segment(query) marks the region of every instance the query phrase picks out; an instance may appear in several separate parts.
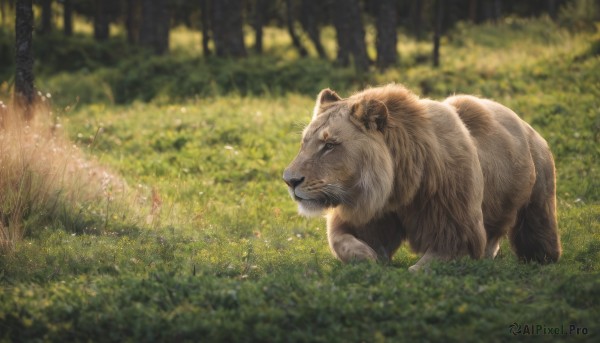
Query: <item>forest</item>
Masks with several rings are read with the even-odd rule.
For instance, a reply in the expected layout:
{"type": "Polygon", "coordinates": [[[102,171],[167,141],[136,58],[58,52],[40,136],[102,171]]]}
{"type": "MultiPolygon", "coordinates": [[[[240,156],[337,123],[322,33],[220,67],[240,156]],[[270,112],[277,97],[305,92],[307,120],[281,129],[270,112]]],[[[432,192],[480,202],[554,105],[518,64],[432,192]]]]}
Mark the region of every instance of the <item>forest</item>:
{"type": "Polygon", "coordinates": [[[17,341],[400,342],[404,341],[501,342],[528,339],[541,342],[598,341],[600,333],[600,177],[600,0],[321,0],[126,0],[0,0],[0,341],[17,341]],[[302,130],[310,121],[318,92],[329,87],[345,98],[367,87],[401,83],[420,97],[440,100],[455,94],[471,94],[499,102],[512,109],[546,139],[556,163],[558,225],[563,252],[559,262],[546,265],[520,262],[505,238],[495,259],[463,259],[434,263],[420,274],[407,271],[420,257],[404,243],[389,263],[341,263],[329,251],[325,218],[302,218],[281,177],[300,147],[302,130]]]}
{"type": "MultiPolygon", "coordinates": [[[[300,76],[337,77],[332,68],[351,68],[347,82],[360,87],[372,82],[369,71],[383,71],[399,65],[422,64],[438,66],[440,62],[440,41],[445,35],[464,23],[478,24],[499,21],[503,18],[534,17],[547,16],[560,25],[574,29],[593,29],[595,13],[586,11],[595,2],[539,1],[454,0],[450,1],[291,1],[228,1],[141,1],[60,1],[35,1],[36,19],[33,25],[39,40],[33,47],[38,73],[55,75],[61,72],[85,74],[106,67],[101,78],[111,92],[108,98],[119,103],[140,99],[147,101],[166,91],[172,96],[188,97],[235,91],[245,94],[263,94],[267,91],[263,85],[269,82],[268,92],[308,92],[308,86],[320,80],[308,80],[296,83],[291,81],[300,76]],[[431,48],[402,56],[403,37],[418,42],[431,42],[431,48]],[[198,33],[194,41],[174,42],[171,31],[189,30],[198,33]],[[172,83],[159,89],[145,82],[148,72],[154,75],[153,80],[168,75],[172,83]],[[88,24],[86,30],[93,42],[73,32],[75,17],[88,24]],[[273,41],[283,38],[270,32],[273,27],[287,33],[285,46],[273,41]],[[197,77],[190,78],[186,67],[164,70],[181,64],[192,65],[197,77]],[[168,63],[148,58],[149,54],[171,59],[168,63]],[[272,49],[274,45],[285,48],[284,55],[272,49]],[[302,73],[301,69],[311,69],[310,73],[302,73]]],[[[15,1],[1,0],[0,5],[2,16],[2,27],[0,63],[7,67],[0,70],[0,78],[11,81],[14,73],[9,66],[15,63],[14,43],[9,30],[12,26],[9,13],[14,13],[15,1]]],[[[54,85],[52,81],[49,86],[60,93],[65,84],[54,85]]],[[[82,101],[90,101],[98,94],[91,94],[82,101]]],[[[44,88],[46,83],[41,81],[37,88],[44,88]]]]}

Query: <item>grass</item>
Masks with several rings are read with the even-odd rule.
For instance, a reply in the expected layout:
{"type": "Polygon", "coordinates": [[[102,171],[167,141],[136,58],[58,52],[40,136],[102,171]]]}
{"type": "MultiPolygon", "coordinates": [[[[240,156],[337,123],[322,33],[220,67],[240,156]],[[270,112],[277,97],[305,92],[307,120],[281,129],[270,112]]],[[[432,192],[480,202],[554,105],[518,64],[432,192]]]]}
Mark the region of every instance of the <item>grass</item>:
{"type": "MultiPolygon", "coordinates": [[[[149,103],[135,102],[125,106],[99,103],[55,110],[70,140],[90,159],[124,177],[131,195],[124,196],[122,202],[104,202],[77,231],[66,221],[51,221],[43,225],[30,225],[27,236],[10,253],[0,254],[0,338],[9,341],[37,340],[168,341],[296,341],[324,342],[445,341],[512,341],[510,326],[515,323],[535,341],[597,341],[600,336],[600,179],[598,174],[600,150],[600,59],[593,49],[598,35],[568,33],[543,21],[517,21],[494,26],[469,27],[448,38],[443,51],[443,68],[434,70],[408,62],[404,67],[370,77],[373,84],[401,80],[424,96],[440,98],[456,92],[474,93],[501,101],[525,118],[548,140],[557,161],[560,232],[565,253],[559,263],[547,266],[518,263],[505,242],[496,261],[462,260],[433,266],[429,272],[411,275],[406,269],[419,258],[403,246],[390,265],[369,264],[343,265],[328,252],[324,219],[301,219],[280,178],[282,171],[298,150],[301,129],[309,121],[314,99],[303,92],[244,97],[234,93],[178,100],[167,97],[149,103]],[[133,215],[122,208],[131,206],[133,215]]],[[[335,83],[327,85],[347,95],[354,87],[335,83]]]]}
{"type": "MultiPolygon", "coordinates": [[[[80,150],[63,137],[60,119],[52,117],[47,105],[41,102],[33,107],[37,115],[35,119],[28,122],[23,119],[22,111],[12,105],[0,104],[0,190],[0,252],[10,252],[23,237],[34,235],[40,227],[62,225],[68,230],[81,233],[89,214],[94,213],[97,208],[93,204],[122,193],[125,186],[124,182],[114,175],[109,170],[86,158],[80,150]]],[[[47,99],[43,94],[38,99],[47,99]]]]}

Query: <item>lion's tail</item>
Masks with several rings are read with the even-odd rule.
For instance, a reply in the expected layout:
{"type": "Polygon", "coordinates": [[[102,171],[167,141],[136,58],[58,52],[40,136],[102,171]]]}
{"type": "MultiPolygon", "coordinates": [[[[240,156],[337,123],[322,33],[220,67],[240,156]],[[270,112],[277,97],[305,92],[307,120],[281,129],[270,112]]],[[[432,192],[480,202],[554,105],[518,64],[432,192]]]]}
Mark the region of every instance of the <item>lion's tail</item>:
{"type": "Polygon", "coordinates": [[[526,261],[536,261],[543,264],[553,262],[557,262],[560,257],[562,250],[558,230],[556,211],[555,179],[554,164],[550,155],[550,159],[546,159],[546,165],[541,165],[536,162],[536,181],[534,185],[532,195],[529,203],[519,211],[515,225],[509,233],[509,237],[513,248],[520,259],[526,261]]]}

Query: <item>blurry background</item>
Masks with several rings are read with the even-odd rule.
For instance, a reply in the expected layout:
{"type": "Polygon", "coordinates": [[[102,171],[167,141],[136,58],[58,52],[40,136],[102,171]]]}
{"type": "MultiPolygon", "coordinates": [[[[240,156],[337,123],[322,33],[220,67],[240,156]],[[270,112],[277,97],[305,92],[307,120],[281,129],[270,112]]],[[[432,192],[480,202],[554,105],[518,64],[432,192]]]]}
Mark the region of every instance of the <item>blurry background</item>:
{"type": "MultiPolygon", "coordinates": [[[[449,70],[457,70],[456,57],[446,46],[469,48],[475,41],[479,47],[499,48],[535,32],[534,43],[547,45],[558,42],[563,38],[561,30],[576,32],[595,30],[594,21],[599,19],[599,1],[593,0],[383,0],[371,1],[349,0],[222,0],[129,0],[125,1],[63,0],[38,0],[34,3],[34,71],[37,87],[54,95],[54,101],[61,105],[85,102],[127,103],[137,99],[146,101],[158,98],[191,98],[235,92],[244,95],[299,93],[314,95],[323,87],[354,90],[367,85],[394,81],[407,83],[426,95],[442,90],[483,93],[470,84],[448,85],[461,80],[444,80],[445,86],[438,85],[436,80],[423,76],[431,66],[440,65],[449,70]],[[419,79],[406,70],[422,67],[419,79]],[[470,32],[476,27],[485,27],[473,37],[470,32]]],[[[11,86],[14,72],[14,0],[0,0],[0,78],[4,92],[11,86]]],[[[469,62],[482,63],[480,53],[469,62]]]]}

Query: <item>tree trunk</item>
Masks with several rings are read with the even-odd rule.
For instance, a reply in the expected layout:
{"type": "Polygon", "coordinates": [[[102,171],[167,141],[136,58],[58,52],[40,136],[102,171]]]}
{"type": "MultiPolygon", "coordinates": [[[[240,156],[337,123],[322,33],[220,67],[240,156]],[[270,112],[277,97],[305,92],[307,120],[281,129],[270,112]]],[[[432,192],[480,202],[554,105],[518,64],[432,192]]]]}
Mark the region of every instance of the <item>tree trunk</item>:
{"type": "Polygon", "coordinates": [[[95,6],[94,29],[94,38],[98,41],[103,41],[109,38],[109,23],[106,2],[103,0],[95,0],[95,6]]]}
{"type": "Polygon", "coordinates": [[[469,21],[472,23],[477,23],[478,21],[477,10],[478,12],[478,0],[469,0],[468,11],[469,21]]]}
{"type": "Polygon", "coordinates": [[[325,59],[327,58],[325,50],[321,42],[320,35],[320,31],[318,23],[319,11],[319,6],[317,2],[319,0],[304,0],[301,4],[301,12],[300,21],[303,28],[307,33],[317,52],[320,58],[325,59]]]}
{"type": "Polygon", "coordinates": [[[350,49],[354,59],[355,68],[359,71],[366,71],[371,63],[367,53],[365,41],[365,31],[362,24],[361,15],[360,4],[359,0],[353,0],[350,4],[351,23],[350,27],[352,33],[350,41],[350,49]]]}
{"type": "Polygon", "coordinates": [[[34,100],[33,52],[32,42],[33,20],[32,0],[18,0],[16,4],[15,38],[16,48],[16,54],[15,93],[15,99],[18,106],[22,106],[25,119],[28,120],[32,118],[33,114],[32,107],[34,100]]]}
{"type": "Polygon", "coordinates": [[[366,50],[365,39],[365,32],[362,24],[360,6],[359,0],[335,0],[333,9],[334,17],[334,25],[336,28],[336,35],[338,43],[338,62],[342,65],[348,65],[350,55],[352,55],[354,64],[357,71],[362,72],[367,71],[370,63],[366,50]]]}
{"type": "Polygon", "coordinates": [[[142,0],[142,20],[139,41],[141,45],[152,49],[157,54],[162,54],[168,51],[169,41],[169,29],[170,19],[167,7],[167,0],[142,0]]]}
{"type": "Polygon", "coordinates": [[[433,67],[439,67],[440,61],[440,42],[441,34],[443,19],[443,0],[435,0],[434,11],[435,11],[434,16],[434,31],[433,54],[433,67]]]}
{"type": "Polygon", "coordinates": [[[485,0],[483,4],[484,15],[484,19],[486,20],[490,20],[495,23],[500,19],[501,15],[501,1],[499,0],[485,0]]]}
{"type": "Polygon", "coordinates": [[[73,32],[72,8],[72,0],[64,0],[63,11],[63,29],[64,35],[69,36],[71,36],[73,32]]]}
{"type": "Polygon", "coordinates": [[[205,57],[211,55],[211,52],[209,47],[210,37],[210,7],[209,9],[210,1],[208,0],[200,0],[201,22],[202,40],[203,54],[205,57]]]}
{"type": "Polygon", "coordinates": [[[497,22],[501,19],[502,15],[502,1],[500,0],[494,0],[494,5],[493,3],[494,9],[494,21],[497,22]]]}
{"type": "Polygon", "coordinates": [[[308,53],[306,49],[302,44],[300,40],[295,31],[294,25],[293,6],[291,0],[286,0],[286,19],[288,31],[291,37],[294,46],[302,57],[307,56],[308,53]]]}
{"type": "Polygon", "coordinates": [[[5,0],[0,0],[0,18],[3,24],[4,22],[5,24],[6,16],[5,10],[6,12],[5,5],[5,0]]]}
{"type": "Polygon", "coordinates": [[[128,43],[133,44],[137,43],[139,35],[139,2],[136,0],[127,0],[126,5],[126,12],[125,23],[127,38],[128,43]]]}
{"type": "Polygon", "coordinates": [[[47,34],[51,32],[52,30],[52,1],[50,0],[42,0],[41,4],[42,6],[41,18],[42,20],[40,32],[42,34],[47,34]]]}
{"type": "Polygon", "coordinates": [[[556,20],[557,18],[557,1],[555,0],[548,0],[548,13],[552,20],[556,20]]]}
{"type": "Polygon", "coordinates": [[[254,49],[257,54],[262,54],[263,50],[263,37],[264,15],[266,7],[266,0],[256,0],[255,2],[253,23],[253,27],[255,31],[255,42],[254,49]]]}
{"type": "Polygon", "coordinates": [[[412,32],[415,37],[418,41],[422,39],[422,30],[423,24],[422,26],[423,16],[423,5],[422,7],[423,1],[421,0],[412,0],[410,9],[411,25],[412,32]]]}
{"type": "Polygon", "coordinates": [[[243,36],[242,4],[242,0],[218,0],[211,3],[213,16],[211,21],[214,41],[217,56],[222,57],[243,57],[247,56],[243,36]]]}
{"type": "Polygon", "coordinates": [[[341,66],[345,67],[349,65],[350,61],[349,34],[348,35],[349,27],[349,23],[347,19],[347,11],[339,9],[339,5],[343,5],[343,1],[337,0],[333,0],[332,8],[331,10],[333,22],[334,27],[336,32],[337,50],[336,62],[341,66]]]}
{"type": "Polygon", "coordinates": [[[377,33],[376,43],[377,55],[377,66],[382,70],[383,70],[397,63],[398,58],[397,49],[397,38],[396,25],[397,21],[396,14],[397,16],[396,0],[378,0],[377,17],[376,23],[377,33]]]}

